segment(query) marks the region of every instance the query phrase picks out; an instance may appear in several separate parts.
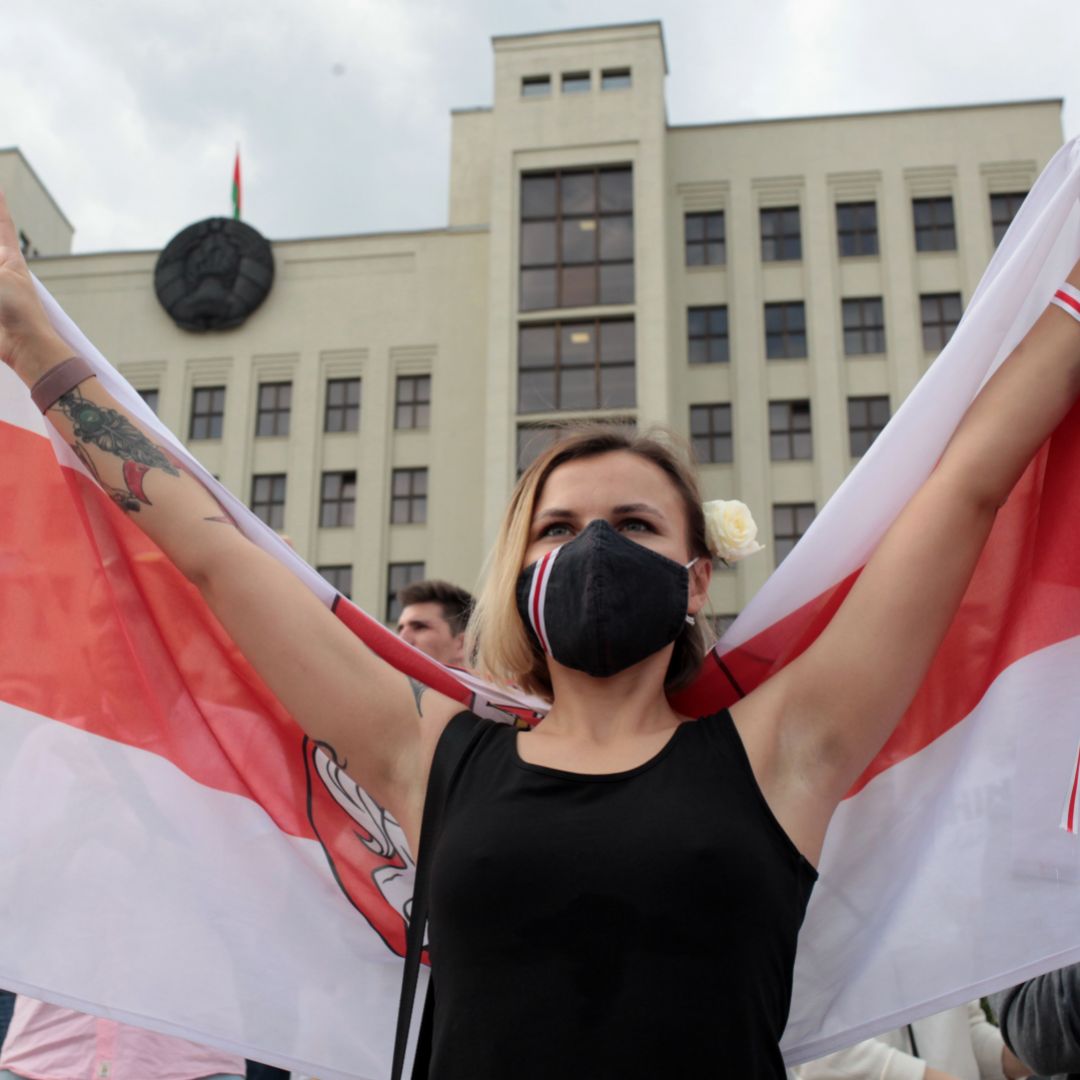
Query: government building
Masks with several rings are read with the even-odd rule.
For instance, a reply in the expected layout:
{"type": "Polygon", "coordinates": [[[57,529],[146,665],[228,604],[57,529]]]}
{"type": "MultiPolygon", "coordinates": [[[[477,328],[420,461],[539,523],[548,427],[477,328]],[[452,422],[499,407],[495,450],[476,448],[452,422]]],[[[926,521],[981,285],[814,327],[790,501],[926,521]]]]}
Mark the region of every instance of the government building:
{"type": "MultiPolygon", "coordinates": [[[[474,587],[517,474],[567,419],[591,418],[638,427],[665,425],[693,444],[706,498],[738,497],[753,508],[767,552],[713,578],[712,607],[719,625],[738,612],[799,537],[946,342],[994,249],[1037,174],[1062,143],[1061,100],[683,126],[668,123],[665,102],[666,55],[659,22],[494,38],[494,102],[453,112],[447,224],[435,229],[269,242],[273,278],[264,301],[238,325],[192,331],[177,324],[155,289],[158,250],[70,255],[72,228],[18,150],[0,151],[0,174],[34,270],[58,301],[208,468],[346,593],[372,613],[393,620],[396,588],[426,575],[474,587]]],[[[199,282],[228,290],[237,271],[203,252],[199,282]]]]}

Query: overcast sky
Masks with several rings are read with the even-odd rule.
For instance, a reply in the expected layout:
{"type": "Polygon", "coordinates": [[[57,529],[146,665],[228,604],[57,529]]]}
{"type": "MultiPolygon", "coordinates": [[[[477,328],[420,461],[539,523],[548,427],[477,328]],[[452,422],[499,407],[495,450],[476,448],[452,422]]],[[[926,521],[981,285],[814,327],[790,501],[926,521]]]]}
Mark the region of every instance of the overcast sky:
{"type": "Polygon", "coordinates": [[[4,0],[0,7],[0,146],[19,146],[76,228],[75,251],[160,247],[186,223],[228,211],[234,146],[241,143],[246,218],[270,239],[439,226],[446,223],[450,109],[492,103],[492,35],[651,19],[662,20],[669,62],[668,118],[674,124],[1054,97],[1065,98],[1064,136],[1080,135],[1080,30],[1060,2],[983,0],[651,0],[218,0],[4,0]]]}

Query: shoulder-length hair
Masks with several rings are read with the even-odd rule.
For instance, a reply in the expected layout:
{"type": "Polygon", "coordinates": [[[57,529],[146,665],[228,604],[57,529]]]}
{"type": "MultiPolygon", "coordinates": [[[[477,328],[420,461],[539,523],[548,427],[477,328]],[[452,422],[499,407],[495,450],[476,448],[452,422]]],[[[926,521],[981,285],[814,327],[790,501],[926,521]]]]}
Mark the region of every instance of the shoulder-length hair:
{"type": "MultiPolygon", "coordinates": [[[[528,633],[516,606],[516,587],[529,541],[533,513],[549,475],[563,463],[617,451],[629,452],[655,464],[665,472],[682,501],[687,523],[687,543],[691,557],[710,559],[702,502],[695,475],[685,453],[676,449],[675,436],[661,428],[639,434],[629,428],[607,424],[565,424],[555,444],[538,456],[522,475],[515,488],[487,564],[486,573],[467,632],[466,649],[476,669],[485,677],[551,700],[552,688],[545,656],[528,633]]],[[[706,620],[699,617],[695,625],[685,624],[678,637],[664,682],[669,693],[687,685],[697,673],[712,639],[706,620]]]]}

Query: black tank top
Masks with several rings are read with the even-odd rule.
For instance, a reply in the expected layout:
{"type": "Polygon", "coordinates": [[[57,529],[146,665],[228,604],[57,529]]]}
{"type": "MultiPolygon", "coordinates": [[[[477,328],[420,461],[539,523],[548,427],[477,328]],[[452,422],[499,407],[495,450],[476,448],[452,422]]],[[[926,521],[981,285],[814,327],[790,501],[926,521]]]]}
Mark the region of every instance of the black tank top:
{"type": "Polygon", "coordinates": [[[435,995],[431,1080],[674,1080],[693,1077],[784,1078],[778,1043],[787,1019],[797,934],[816,874],[781,828],[760,792],[736,729],[727,711],[679,727],[661,751],[636,769],[605,775],[578,774],[527,763],[517,755],[515,729],[488,721],[447,799],[443,830],[432,858],[429,927],[435,995]]]}

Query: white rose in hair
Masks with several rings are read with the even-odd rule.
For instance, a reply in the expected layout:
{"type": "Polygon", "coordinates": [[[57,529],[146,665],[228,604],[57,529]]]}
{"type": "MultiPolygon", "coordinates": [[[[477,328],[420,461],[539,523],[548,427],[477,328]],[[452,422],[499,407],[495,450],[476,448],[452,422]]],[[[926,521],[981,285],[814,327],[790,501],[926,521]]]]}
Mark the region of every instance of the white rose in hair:
{"type": "Polygon", "coordinates": [[[714,556],[730,564],[764,549],[756,540],[758,529],[749,508],[740,500],[713,500],[703,504],[706,526],[707,545],[714,556]]]}

